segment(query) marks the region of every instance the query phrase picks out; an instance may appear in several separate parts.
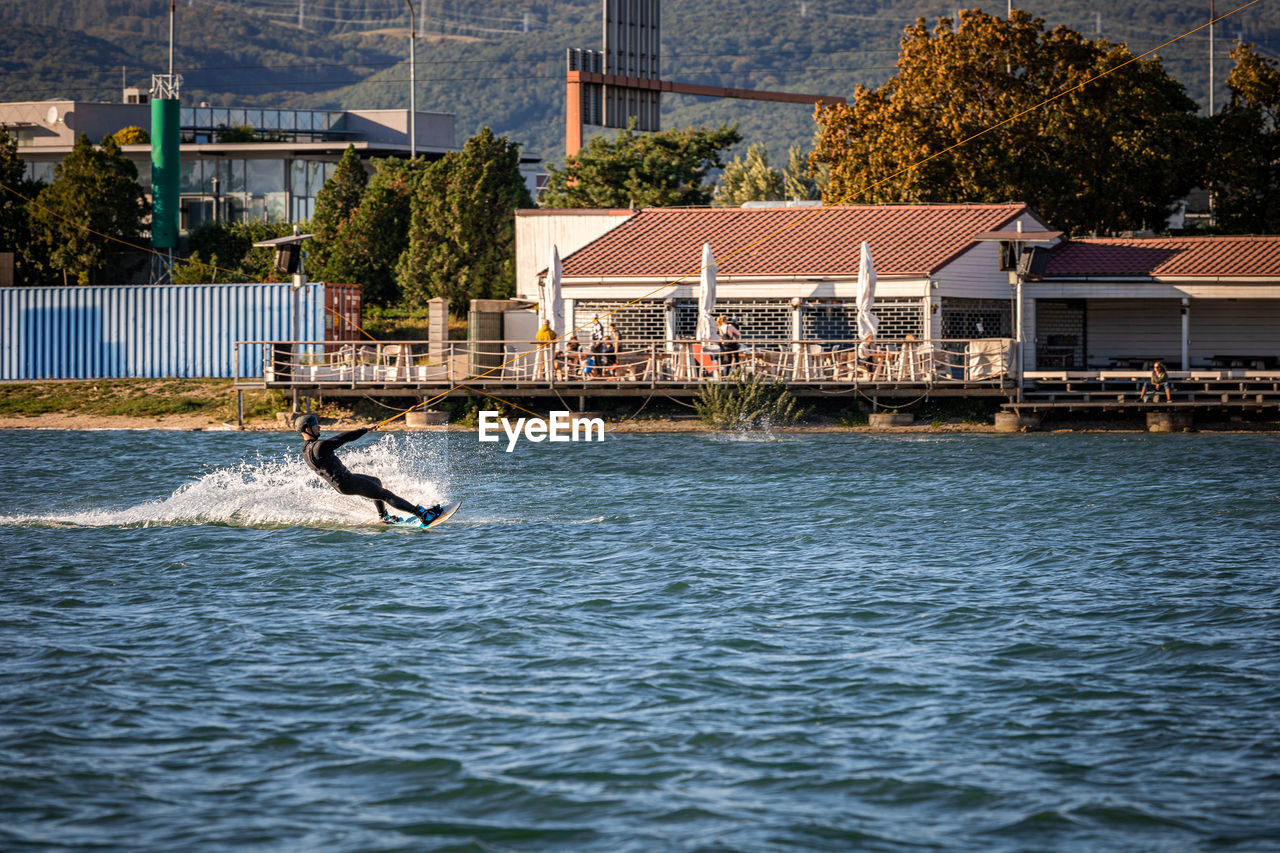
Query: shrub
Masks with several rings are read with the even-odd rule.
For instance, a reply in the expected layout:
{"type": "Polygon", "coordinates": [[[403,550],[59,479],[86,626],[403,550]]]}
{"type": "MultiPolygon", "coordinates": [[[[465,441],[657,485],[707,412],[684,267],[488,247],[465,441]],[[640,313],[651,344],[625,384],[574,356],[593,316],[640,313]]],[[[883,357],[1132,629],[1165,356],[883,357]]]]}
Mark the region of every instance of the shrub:
{"type": "Polygon", "coordinates": [[[745,430],[761,429],[793,423],[804,417],[807,412],[797,406],[797,402],[783,384],[762,374],[736,372],[725,381],[705,383],[694,402],[694,407],[703,423],[713,428],[745,430]]]}

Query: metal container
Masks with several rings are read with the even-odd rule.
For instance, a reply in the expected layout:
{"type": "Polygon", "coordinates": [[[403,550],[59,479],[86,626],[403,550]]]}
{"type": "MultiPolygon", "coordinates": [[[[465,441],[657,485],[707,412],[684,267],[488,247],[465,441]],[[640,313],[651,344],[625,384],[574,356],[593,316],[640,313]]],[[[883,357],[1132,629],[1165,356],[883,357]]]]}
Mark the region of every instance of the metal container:
{"type": "MultiPolygon", "coordinates": [[[[266,284],[152,285],[131,286],[0,288],[0,380],[120,378],[141,377],[226,378],[235,376],[236,340],[325,340],[333,334],[334,324],[326,321],[326,286],[320,283],[308,285],[297,294],[299,328],[293,329],[294,293],[288,283],[266,284]]],[[[240,376],[260,376],[263,362],[261,346],[240,353],[249,362],[240,366],[240,376]]]]}

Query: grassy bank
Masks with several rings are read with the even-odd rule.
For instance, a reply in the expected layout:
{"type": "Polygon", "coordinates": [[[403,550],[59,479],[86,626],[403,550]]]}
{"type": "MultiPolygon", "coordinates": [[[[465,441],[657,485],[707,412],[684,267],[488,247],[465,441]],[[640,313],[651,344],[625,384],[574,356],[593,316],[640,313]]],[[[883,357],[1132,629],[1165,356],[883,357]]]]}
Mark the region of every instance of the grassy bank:
{"type": "MultiPolygon", "coordinates": [[[[21,383],[0,383],[0,417],[18,418],[54,414],[64,414],[91,417],[161,418],[180,415],[203,417],[213,422],[234,422],[236,418],[236,396],[231,379],[115,379],[111,380],[70,380],[21,383]]],[[[286,407],[284,395],[271,391],[246,391],[244,397],[245,417],[247,421],[274,418],[276,412],[286,407]]]]}

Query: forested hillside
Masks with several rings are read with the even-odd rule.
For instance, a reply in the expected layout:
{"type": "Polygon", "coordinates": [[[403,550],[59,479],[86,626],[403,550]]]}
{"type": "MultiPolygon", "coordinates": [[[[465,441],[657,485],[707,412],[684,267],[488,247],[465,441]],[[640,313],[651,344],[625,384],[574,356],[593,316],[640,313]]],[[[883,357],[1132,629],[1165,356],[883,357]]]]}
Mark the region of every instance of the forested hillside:
{"type": "MultiPolygon", "coordinates": [[[[405,0],[178,0],[175,69],[185,77],[183,100],[223,105],[365,108],[404,108],[408,102],[408,6],[405,0]]],[[[662,9],[662,76],[683,82],[847,96],[857,83],[877,85],[893,73],[900,33],[916,17],[954,16],[957,5],[915,0],[877,0],[858,6],[837,0],[665,0],[662,9]]],[[[597,0],[563,0],[555,3],[515,0],[414,0],[420,34],[416,77],[419,109],[456,113],[460,143],[485,125],[550,161],[562,158],[565,48],[600,48],[601,14],[597,0]]],[[[146,87],[152,73],[167,70],[168,4],[165,0],[5,0],[0,13],[0,91],[4,100],[63,98],[117,100],[122,79],[146,87]]],[[[1135,52],[1149,50],[1207,21],[1209,5],[1142,0],[1113,7],[1090,0],[1061,0],[1031,13],[1089,35],[1127,42],[1135,52]]],[[[810,147],[815,128],[809,107],[664,96],[665,127],[738,122],[745,142],[766,144],[772,163],[783,164],[789,144],[810,147]]],[[[1217,102],[1222,106],[1231,42],[1242,36],[1273,58],[1280,49],[1280,7],[1259,2],[1219,25],[1215,34],[1217,102]]],[[[1202,106],[1208,103],[1208,36],[1202,31],[1160,50],[1167,69],[1202,106]]],[[[1233,8],[1230,2],[1218,3],[1219,15],[1233,8]]]]}

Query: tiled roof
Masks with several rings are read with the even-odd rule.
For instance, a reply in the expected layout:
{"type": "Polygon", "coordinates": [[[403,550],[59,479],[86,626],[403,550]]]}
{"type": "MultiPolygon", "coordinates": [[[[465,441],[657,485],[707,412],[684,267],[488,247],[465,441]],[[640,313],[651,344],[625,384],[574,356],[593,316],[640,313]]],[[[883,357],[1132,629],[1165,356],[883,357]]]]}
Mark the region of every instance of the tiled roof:
{"type": "Polygon", "coordinates": [[[626,222],[563,259],[564,277],[698,277],[703,243],[710,243],[720,276],[787,275],[857,275],[861,241],[869,242],[878,276],[925,275],[933,272],[973,245],[974,235],[1007,225],[1028,209],[1024,204],[898,205],[781,208],[643,209],[626,222]]]}
{"type": "Polygon", "coordinates": [[[1069,276],[1125,277],[1138,276],[1190,277],[1205,276],[1280,276],[1280,236],[1215,236],[1211,237],[1143,238],[1097,238],[1072,240],[1053,249],[1046,275],[1054,277],[1069,276]]]}

